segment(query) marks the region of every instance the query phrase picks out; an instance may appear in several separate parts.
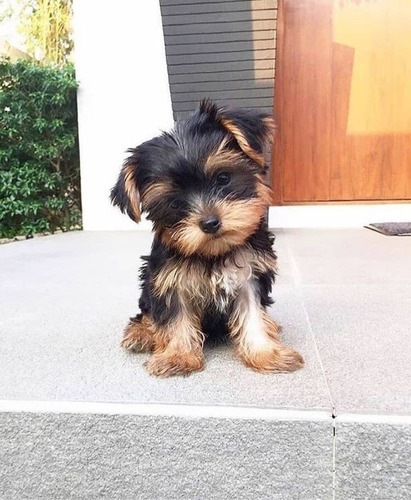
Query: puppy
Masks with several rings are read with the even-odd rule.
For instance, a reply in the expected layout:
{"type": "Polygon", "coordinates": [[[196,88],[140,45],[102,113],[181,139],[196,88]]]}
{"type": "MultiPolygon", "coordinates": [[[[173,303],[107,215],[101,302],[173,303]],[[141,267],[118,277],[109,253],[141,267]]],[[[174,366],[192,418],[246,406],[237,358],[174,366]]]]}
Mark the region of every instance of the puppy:
{"type": "Polygon", "coordinates": [[[160,376],[184,375],[204,369],[203,343],[209,337],[227,336],[232,339],[238,356],[246,366],[263,373],[295,371],[303,366],[303,359],[297,352],[281,344],[278,336],[280,327],[266,312],[275,275],[276,257],[272,249],[272,238],[265,226],[265,214],[270,201],[270,189],[265,185],[263,177],[267,169],[264,154],[273,134],[273,120],[260,112],[249,110],[232,110],[221,108],[206,99],[189,119],[175,123],[175,128],[132,149],[111,192],[112,203],[138,223],[142,211],[153,222],[154,238],[151,252],[141,270],[142,292],[139,304],[141,313],[132,319],[126,328],[122,345],[129,350],[153,352],[145,366],[150,374],[160,376]]]}

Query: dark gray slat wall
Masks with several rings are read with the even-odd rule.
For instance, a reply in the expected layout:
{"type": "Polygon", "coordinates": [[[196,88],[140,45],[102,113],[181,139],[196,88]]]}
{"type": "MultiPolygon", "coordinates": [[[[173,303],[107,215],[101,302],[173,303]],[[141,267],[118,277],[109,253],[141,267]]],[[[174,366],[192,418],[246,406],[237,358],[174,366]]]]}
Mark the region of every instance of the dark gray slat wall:
{"type": "Polygon", "coordinates": [[[176,45],[193,46],[200,46],[203,44],[209,45],[210,44],[217,45],[221,42],[243,42],[261,40],[266,40],[275,41],[275,30],[269,30],[260,30],[255,32],[251,31],[238,33],[237,31],[218,33],[214,33],[212,37],[207,33],[201,33],[177,35],[168,35],[167,38],[168,42],[167,47],[176,45]]]}
{"type": "MultiPolygon", "coordinates": [[[[227,99],[222,100],[226,103],[233,106],[247,108],[253,108],[258,109],[262,108],[267,109],[271,109],[266,104],[266,98],[252,98],[250,99],[244,98],[240,100],[236,99],[227,99]]],[[[175,103],[174,108],[176,113],[186,111],[190,112],[197,107],[198,101],[196,100],[192,103],[175,103]]],[[[221,103],[223,101],[219,100],[217,101],[221,103]]]]}
{"type": "MultiPolygon", "coordinates": [[[[228,82],[251,81],[253,86],[256,86],[255,72],[252,68],[251,70],[245,70],[218,72],[206,74],[199,74],[195,73],[187,74],[179,74],[169,75],[170,86],[175,83],[209,83],[220,82],[226,86],[228,82]]],[[[272,80],[272,69],[268,69],[264,70],[259,70],[259,74],[258,83],[260,84],[264,80],[272,80]]],[[[238,88],[236,83],[234,88],[238,88]]]]}
{"type": "MultiPolygon", "coordinates": [[[[208,4],[212,3],[216,4],[237,3],[243,3],[247,0],[165,0],[161,3],[166,6],[185,5],[191,4],[194,5],[208,4]]],[[[250,0],[254,3],[263,3],[271,0],[250,0]]],[[[275,7],[278,5],[275,1],[275,7]]]]}
{"type": "MultiPolygon", "coordinates": [[[[233,62],[246,61],[250,60],[250,55],[247,51],[239,51],[229,52],[231,51],[221,52],[206,53],[188,54],[174,55],[170,57],[175,65],[205,63],[214,62],[217,56],[220,62],[233,62]]],[[[254,60],[273,60],[273,53],[272,48],[268,49],[262,49],[254,52],[254,60]]]]}
{"type": "MultiPolygon", "coordinates": [[[[201,82],[186,82],[182,83],[174,83],[173,88],[173,94],[177,97],[181,93],[183,94],[193,92],[202,92],[200,93],[209,92],[209,93],[216,92],[220,92],[227,89],[227,83],[223,81],[201,82]]],[[[259,79],[260,87],[256,89],[254,79],[241,79],[236,81],[234,92],[245,90],[251,90],[270,89],[272,84],[272,78],[268,78],[264,79],[259,79]]]]}
{"type": "Polygon", "coordinates": [[[164,0],[162,8],[163,15],[167,16],[171,15],[188,14],[215,13],[220,12],[231,12],[246,11],[250,9],[250,3],[254,11],[259,10],[276,9],[276,3],[271,0],[243,0],[233,1],[225,0],[205,2],[203,1],[188,1],[185,3],[181,1],[173,0],[164,0]]]}
{"type": "MultiPolygon", "coordinates": [[[[169,15],[163,17],[163,26],[181,25],[190,24],[206,24],[213,23],[211,24],[222,23],[241,22],[248,19],[249,11],[240,11],[238,12],[224,12],[191,14],[183,13],[179,15],[169,15]]],[[[254,11],[253,15],[253,19],[261,21],[264,20],[271,20],[276,18],[276,9],[268,9],[266,10],[262,10],[254,11]]]]}
{"type": "MultiPolygon", "coordinates": [[[[204,43],[197,43],[196,45],[192,44],[184,44],[184,48],[179,44],[168,45],[167,50],[169,55],[205,54],[210,55],[210,44],[204,43]]],[[[211,55],[218,53],[235,53],[239,52],[246,53],[249,48],[249,44],[248,41],[231,41],[225,42],[213,43],[213,52],[211,55]]],[[[273,45],[273,39],[268,39],[266,40],[254,40],[253,45],[255,50],[267,50],[272,51],[273,45]]],[[[275,47],[275,40],[274,45],[275,47]]]]}
{"type": "Polygon", "coordinates": [[[276,24],[277,10],[276,0],[160,0],[173,111],[176,119],[194,110],[202,98],[209,97],[223,104],[258,109],[271,113],[273,105],[276,24]]]}
{"type": "MultiPolygon", "coordinates": [[[[229,29],[230,29],[237,33],[237,39],[241,41],[241,33],[244,32],[253,31],[253,26],[256,31],[272,29],[272,25],[275,24],[275,19],[261,20],[254,21],[250,20],[227,22],[219,22],[204,24],[200,22],[191,24],[167,25],[163,26],[164,35],[195,34],[215,34],[224,33],[229,29]]],[[[209,39],[211,43],[214,39],[210,37],[209,39]]],[[[248,13],[243,13],[245,17],[248,13]]]]}
{"type": "MultiPolygon", "coordinates": [[[[244,99],[245,97],[250,100],[251,99],[263,99],[272,97],[270,88],[254,88],[250,89],[223,90],[227,99],[244,99]]],[[[185,99],[185,93],[176,93],[174,97],[174,104],[187,102],[185,99]]],[[[197,92],[190,93],[196,101],[201,100],[205,92],[201,91],[197,92]]],[[[208,91],[208,96],[212,99],[218,99],[219,94],[221,94],[221,90],[219,91],[208,91]]]]}
{"type": "MultiPolygon", "coordinates": [[[[207,75],[207,78],[210,82],[210,74],[229,71],[245,71],[250,69],[254,70],[259,69],[271,70],[273,75],[274,65],[274,59],[257,60],[249,59],[245,61],[221,61],[209,63],[170,64],[168,64],[168,70],[170,75],[191,73],[207,75]]],[[[252,57],[252,52],[249,56],[252,57]]],[[[259,83],[256,80],[255,83],[259,83]]]]}

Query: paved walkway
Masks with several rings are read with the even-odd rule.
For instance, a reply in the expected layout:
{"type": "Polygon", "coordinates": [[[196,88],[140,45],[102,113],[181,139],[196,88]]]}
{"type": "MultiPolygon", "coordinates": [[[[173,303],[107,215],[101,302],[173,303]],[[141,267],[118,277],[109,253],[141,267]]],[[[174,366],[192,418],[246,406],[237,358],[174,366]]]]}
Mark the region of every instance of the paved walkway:
{"type": "MultiPolygon", "coordinates": [[[[205,371],[186,378],[157,379],[148,376],[142,366],[147,354],[129,355],[118,347],[127,317],[137,313],[139,256],[149,251],[151,236],[146,232],[92,233],[76,232],[34,239],[0,246],[0,409],[21,419],[23,414],[12,411],[38,412],[35,401],[52,401],[56,405],[47,411],[53,415],[63,401],[147,404],[153,414],[164,414],[153,406],[158,403],[172,405],[178,415],[185,411],[183,404],[206,417],[212,409],[226,407],[228,413],[220,418],[247,418],[249,407],[262,410],[251,418],[323,423],[325,431],[321,438],[315,433],[307,460],[316,463],[315,477],[305,479],[306,489],[272,499],[328,498],[335,479],[337,499],[408,499],[411,483],[408,461],[411,443],[411,238],[387,237],[365,229],[347,230],[277,230],[276,248],[279,258],[280,275],[274,290],[275,303],[270,313],[283,325],[283,341],[301,352],[306,360],[306,368],[293,374],[261,375],[247,369],[236,360],[229,345],[207,349],[205,371]]],[[[298,437],[285,430],[283,441],[304,454],[298,437]]],[[[35,488],[30,491],[43,499],[58,492],[46,489],[43,497],[35,488]]],[[[14,467],[10,464],[9,477],[20,481],[14,467]]],[[[28,459],[20,451],[16,454],[14,463],[28,459]]],[[[1,498],[13,498],[9,487],[1,498]]],[[[273,493],[279,484],[269,483],[273,493]]],[[[248,492],[244,498],[269,498],[253,496],[248,492]]],[[[66,412],[78,411],[69,405],[66,412]]],[[[202,495],[209,495],[208,490],[200,490],[202,495]]],[[[6,432],[11,423],[6,419],[6,432]]]]}

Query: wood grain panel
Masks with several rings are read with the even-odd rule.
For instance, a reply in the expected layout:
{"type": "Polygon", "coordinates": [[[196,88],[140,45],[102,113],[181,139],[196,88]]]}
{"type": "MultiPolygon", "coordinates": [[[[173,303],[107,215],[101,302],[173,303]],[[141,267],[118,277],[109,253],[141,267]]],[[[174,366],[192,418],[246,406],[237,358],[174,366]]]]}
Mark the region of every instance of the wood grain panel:
{"type": "Polygon", "coordinates": [[[333,142],[331,170],[331,199],[338,200],[393,200],[411,197],[411,165],[409,161],[411,142],[411,93],[408,88],[411,77],[411,4],[407,5],[401,0],[378,0],[372,3],[363,3],[356,6],[351,3],[333,4],[333,24],[334,28],[332,65],[333,85],[331,106],[333,111],[333,142]]]}
{"type": "Polygon", "coordinates": [[[291,2],[283,1],[278,4],[282,12],[282,40],[278,40],[277,54],[281,50],[281,75],[276,85],[276,105],[275,114],[279,126],[275,142],[274,167],[283,169],[282,187],[273,186],[281,189],[283,201],[305,201],[328,199],[329,183],[331,131],[331,115],[330,102],[332,85],[331,70],[329,63],[331,55],[331,27],[328,2],[320,1],[311,2],[298,0],[291,2]]]}
{"type": "Polygon", "coordinates": [[[275,140],[273,185],[276,203],[367,200],[411,200],[411,95],[410,91],[411,71],[411,3],[400,0],[376,0],[372,2],[343,0],[282,0],[279,5],[276,78],[276,95],[275,112],[279,126],[279,131],[275,140]]]}

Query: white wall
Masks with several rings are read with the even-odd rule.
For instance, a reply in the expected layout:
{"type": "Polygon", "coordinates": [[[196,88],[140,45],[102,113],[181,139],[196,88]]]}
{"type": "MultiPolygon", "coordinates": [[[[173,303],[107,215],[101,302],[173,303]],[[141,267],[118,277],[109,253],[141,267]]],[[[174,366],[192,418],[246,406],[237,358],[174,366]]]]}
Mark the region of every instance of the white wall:
{"type": "Polygon", "coordinates": [[[338,228],[361,227],[370,223],[393,222],[411,222],[411,203],[371,203],[369,204],[342,204],[283,206],[270,207],[269,212],[269,227],[274,228],[338,228]]]}
{"type": "MultiPolygon", "coordinates": [[[[138,229],[137,225],[109,204],[109,192],[115,182],[128,147],[133,147],[172,126],[173,122],[159,0],[117,0],[113,2],[94,0],[75,0],[74,7],[76,77],[80,84],[78,95],[83,221],[85,230],[115,230],[138,229]]],[[[148,221],[140,223],[140,228],[148,225],[148,221]]]]}

